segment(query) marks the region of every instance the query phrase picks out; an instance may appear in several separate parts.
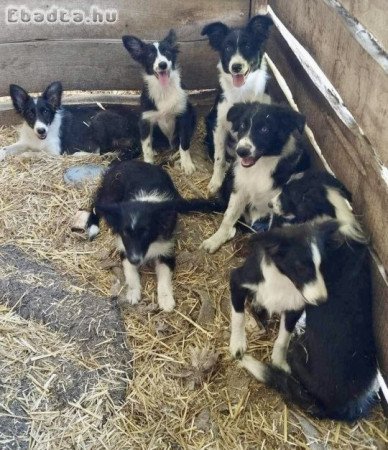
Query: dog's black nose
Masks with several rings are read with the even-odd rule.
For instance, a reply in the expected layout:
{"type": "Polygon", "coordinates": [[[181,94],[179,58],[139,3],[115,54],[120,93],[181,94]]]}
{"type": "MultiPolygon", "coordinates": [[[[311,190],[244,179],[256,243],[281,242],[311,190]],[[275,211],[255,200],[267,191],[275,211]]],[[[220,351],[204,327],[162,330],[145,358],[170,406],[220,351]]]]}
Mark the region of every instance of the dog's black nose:
{"type": "Polygon", "coordinates": [[[37,132],[39,135],[44,135],[46,133],[46,129],[44,128],[39,128],[38,127],[37,132]]]}
{"type": "Polygon", "coordinates": [[[141,258],[137,256],[131,256],[128,258],[131,264],[136,265],[136,266],[140,264],[141,260],[141,258]]]}
{"type": "Polygon", "coordinates": [[[167,63],[165,61],[159,62],[158,66],[160,68],[158,69],[165,70],[167,69],[167,63]]]}
{"type": "Polygon", "coordinates": [[[273,204],[271,200],[269,203],[268,201],[268,206],[271,210],[273,208],[273,204]]]}
{"type": "Polygon", "coordinates": [[[242,64],[241,64],[236,63],[232,65],[232,71],[235,73],[239,73],[242,69],[242,64]]]}
{"type": "Polygon", "coordinates": [[[242,158],[247,157],[251,155],[251,148],[249,147],[238,147],[236,150],[237,154],[242,158]]]}

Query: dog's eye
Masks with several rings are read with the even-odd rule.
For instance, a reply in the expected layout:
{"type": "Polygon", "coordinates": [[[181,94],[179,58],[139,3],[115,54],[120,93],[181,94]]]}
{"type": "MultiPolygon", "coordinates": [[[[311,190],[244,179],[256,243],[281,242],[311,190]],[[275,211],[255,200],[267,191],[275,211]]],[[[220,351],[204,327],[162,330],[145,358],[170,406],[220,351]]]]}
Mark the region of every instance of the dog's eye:
{"type": "Polygon", "coordinates": [[[227,45],[225,49],[227,52],[232,52],[233,50],[233,46],[231,45],[227,45]]]}
{"type": "Polygon", "coordinates": [[[262,134],[267,134],[269,132],[269,128],[266,126],[262,126],[259,131],[262,134]]]}

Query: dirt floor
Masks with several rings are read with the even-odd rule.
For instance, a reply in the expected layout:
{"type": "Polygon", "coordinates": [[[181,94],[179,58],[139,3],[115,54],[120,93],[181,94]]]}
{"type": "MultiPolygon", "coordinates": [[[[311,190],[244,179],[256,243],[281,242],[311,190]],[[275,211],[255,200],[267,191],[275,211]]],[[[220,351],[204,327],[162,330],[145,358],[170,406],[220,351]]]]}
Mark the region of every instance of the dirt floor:
{"type": "MultiPolygon", "coordinates": [[[[289,409],[277,395],[249,377],[229,356],[229,294],[228,281],[230,269],[242,263],[239,251],[246,237],[240,236],[212,256],[199,249],[201,242],[215,231],[221,220],[221,215],[181,217],[177,239],[177,268],[174,279],[176,310],[169,314],[159,312],[156,301],[155,275],[151,267],[146,267],[142,273],[143,299],[137,307],[121,308],[132,357],[133,378],[128,385],[125,403],[119,408],[111,407],[108,419],[80,398],[74,400],[62,418],[58,431],[42,420],[39,404],[25,408],[24,413],[29,416],[31,429],[30,446],[36,449],[206,449],[272,449],[293,448],[384,449],[388,443],[387,426],[379,409],[370,419],[349,425],[326,421],[313,421],[295,408],[289,409]]],[[[81,162],[102,162],[97,156],[55,158],[39,156],[33,158],[20,157],[0,162],[0,244],[11,244],[49,263],[61,274],[77,281],[77,289],[82,292],[105,296],[110,303],[110,297],[119,293],[117,280],[121,278],[119,259],[114,249],[113,238],[105,227],[93,243],[88,242],[83,234],[70,231],[72,219],[77,210],[89,207],[96,183],[87,183],[78,187],[65,186],[62,175],[66,168],[81,162]]],[[[198,169],[192,177],[184,176],[171,158],[168,169],[181,193],[187,197],[205,195],[210,175],[210,165],[203,155],[203,126],[201,122],[193,148],[198,169]]],[[[259,328],[253,318],[248,321],[248,350],[261,360],[269,360],[277,325],[274,320],[267,331],[259,328]]],[[[36,324],[43,339],[35,345],[48,347],[43,356],[66,344],[64,336],[36,324]]],[[[31,324],[3,309],[0,314],[5,322],[11,321],[13,327],[0,325],[0,335],[5,339],[18,330],[28,330],[31,324]]],[[[0,147],[15,141],[15,130],[4,127],[0,132],[0,147]]],[[[62,357],[81,361],[77,344],[62,357]]],[[[0,405],[0,416],[16,414],[0,405]]],[[[23,340],[12,344],[24,348],[23,340]]],[[[0,353],[7,366],[12,363],[0,353]]],[[[54,360],[52,371],[60,366],[54,360]]],[[[37,389],[33,383],[26,389],[37,389]]]]}

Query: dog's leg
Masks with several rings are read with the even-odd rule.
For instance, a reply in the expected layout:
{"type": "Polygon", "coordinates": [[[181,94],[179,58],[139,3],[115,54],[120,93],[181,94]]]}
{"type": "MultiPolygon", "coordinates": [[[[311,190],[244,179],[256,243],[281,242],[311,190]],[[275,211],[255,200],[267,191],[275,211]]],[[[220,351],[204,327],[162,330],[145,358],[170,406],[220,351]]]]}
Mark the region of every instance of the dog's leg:
{"type": "Polygon", "coordinates": [[[157,289],[158,303],[160,308],[166,312],[170,312],[174,309],[175,305],[175,301],[173,296],[172,277],[173,272],[175,265],[175,257],[167,257],[161,256],[156,261],[157,289]]]}
{"type": "Polygon", "coordinates": [[[0,149],[0,161],[4,159],[9,156],[15,156],[26,152],[31,149],[25,144],[21,142],[17,142],[17,143],[11,145],[0,149]]]}
{"type": "Polygon", "coordinates": [[[241,278],[242,267],[233,271],[231,275],[230,287],[231,289],[231,327],[230,350],[233,357],[240,359],[244,354],[247,348],[245,328],[245,314],[244,310],[246,297],[248,293],[247,289],[242,287],[241,278]]]}
{"type": "Polygon", "coordinates": [[[133,305],[137,304],[141,298],[141,286],[140,277],[138,272],[137,267],[130,263],[123,252],[121,254],[122,262],[126,283],[128,288],[126,297],[130,304],[133,305]]]}
{"type": "Polygon", "coordinates": [[[144,161],[150,163],[154,163],[154,156],[152,144],[152,125],[150,121],[143,119],[141,119],[139,123],[140,132],[142,149],[144,161]]]}
{"type": "Polygon", "coordinates": [[[180,158],[181,166],[186,175],[191,175],[195,170],[195,166],[191,158],[190,149],[189,151],[191,140],[195,130],[196,118],[196,114],[194,109],[192,105],[189,103],[187,109],[183,115],[178,118],[178,127],[180,146],[179,150],[180,152],[180,158]]]}
{"type": "Polygon", "coordinates": [[[288,372],[290,372],[289,366],[287,362],[287,355],[288,349],[292,334],[296,324],[301,316],[303,312],[303,310],[299,311],[288,311],[281,314],[279,333],[274,345],[271,358],[272,364],[288,372]]]}
{"type": "Polygon", "coordinates": [[[227,209],[224,215],[223,220],[220,227],[215,234],[203,242],[201,247],[207,251],[213,253],[222,245],[227,241],[233,238],[236,232],[235,224],[243,212],[246,206],[246,201],[245,197],[237,192],[231,194],[227,209]]]}
{"type": "Polygon", "coordinates": [[[225,143],[227,132],[224,126],[217,124],[213,134],[214,144],[214,163],[213,174],[209,184],[208,189],[211,194],[215,194],[221,186],[224,178],[225,172],[225,143]]]}

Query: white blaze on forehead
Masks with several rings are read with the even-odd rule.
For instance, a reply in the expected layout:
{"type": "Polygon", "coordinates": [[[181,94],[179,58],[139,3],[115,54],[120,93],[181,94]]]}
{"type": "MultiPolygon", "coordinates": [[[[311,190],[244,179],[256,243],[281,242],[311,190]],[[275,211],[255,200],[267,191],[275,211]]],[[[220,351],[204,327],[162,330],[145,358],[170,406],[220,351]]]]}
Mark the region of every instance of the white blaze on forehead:
{"type": "Polygon", "coordinates": [[[48,127],[47,125],[39,120],[38,119],[35,123],[34,127],[34,131],[37,131],[39,129],[45,129],[43,130],[47,131],[48,127]]]}
{"type": "Polygon", "coordinates": [[[165,57],[167,56],[162,55],[160,52],[159,48],[159,44],[158,42],[154,42],[153,44],[157,51],[157,55],[154,64],[154,69],[155,71],[159,70],[159,67],[158,66],[160,62],[166,62],[167,66],[167,69],[165,70],[170,70],[172,65],[172,62],[165,57]]]}
{"type": "Polygon", "coordinates": [[[248,71],[249,67],[249,65],[246,59],[237,51],[233,56],[230,61],[229,64],[229,69],[232,73],[232,66],[235,64],[241,64],[242,68],[240,72],[238,73],[244,74],[248,71]]]}
{"type": "Polygon", "coordinates": [[[253,149],[254,149],[254,145],[252,141],[248,135],[245,135],[243,138],[238,141],[237,148],[240,147],[248,148],[253,149]]]}
{"type": "Polygon", "coordinates": [[[311,245],[312,258],[315,268],[316,275],[316,279],[304,285],[302,289],[302,294],[306,300],[307,303],[314,304],[327,300],[327,291],[325,283],[322,274],[320,270],[321,259],[321,255],[317,245],[314,241],[311,245]]]}
{"type": "Polygon", "coordinates": [[[160,192],[155,190],[155,191],[148,192],[141,190],[134,196],[134,200],[138,201],[149,202],[161,202],[171,200],[171,198],[165,193],[160,192]]]}

